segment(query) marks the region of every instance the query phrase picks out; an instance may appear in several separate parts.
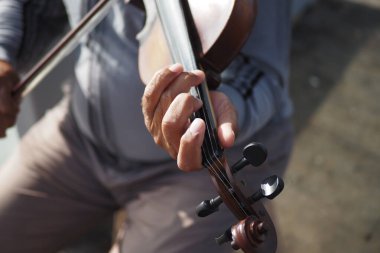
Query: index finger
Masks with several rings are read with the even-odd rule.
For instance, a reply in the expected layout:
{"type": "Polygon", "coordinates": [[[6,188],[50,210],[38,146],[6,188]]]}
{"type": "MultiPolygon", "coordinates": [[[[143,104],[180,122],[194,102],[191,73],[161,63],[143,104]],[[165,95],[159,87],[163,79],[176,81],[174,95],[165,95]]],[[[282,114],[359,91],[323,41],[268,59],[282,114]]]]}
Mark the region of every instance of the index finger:
{"type": "Polygon", "coordinates": [[[144,114],[149,115],[153,113],[156,106],[163,92],[178,75],[183,72],[183,68],[181,64],[175,64],[160,70],[156,72],[152,79],[147,85],[144,91],[143,97],[142,98],[142,102],[144,114]]]}

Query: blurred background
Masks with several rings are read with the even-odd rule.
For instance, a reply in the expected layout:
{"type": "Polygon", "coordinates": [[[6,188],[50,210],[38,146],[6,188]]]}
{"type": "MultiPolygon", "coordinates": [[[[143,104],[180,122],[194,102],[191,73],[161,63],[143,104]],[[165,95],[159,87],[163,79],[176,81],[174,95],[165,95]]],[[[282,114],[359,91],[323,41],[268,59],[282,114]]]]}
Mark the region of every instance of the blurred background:
{"type": "MultiPolygon", "coordinates": [[[[296,129],[295,148],[285,180],[286,185],[283,194],[275,200],[277,205],[281,252],[304,253],[338,252],[353,253],[380,253],[380,247],[380,8],[380,0],[293,0],[292,10],[294,19],[293,40],[291,55],[291,94],[295,107],[294,122],[296,129]]],[[[20,137],[46,110],[57,102],[62,95],[60,87],[64,80],[70,76],[73,57],[68,57],[23,103],[17,127],[8,131],[8,138],[0,140],[0,165],[11,153],[20,137]]]]}
{"type": "Polygon", "coordinates": [[[295,148],[288,172],[285,178],[286,186],[283,194],[277,199],[283,252],[301,253],[334,252],[356,253],[360,252],[373,253],[380,252],[380,0],[317,1],[296,18],[293,33],[293,45],[291,55],[291,92],[295,110],[294,121],[296,128],[295,148]]]}

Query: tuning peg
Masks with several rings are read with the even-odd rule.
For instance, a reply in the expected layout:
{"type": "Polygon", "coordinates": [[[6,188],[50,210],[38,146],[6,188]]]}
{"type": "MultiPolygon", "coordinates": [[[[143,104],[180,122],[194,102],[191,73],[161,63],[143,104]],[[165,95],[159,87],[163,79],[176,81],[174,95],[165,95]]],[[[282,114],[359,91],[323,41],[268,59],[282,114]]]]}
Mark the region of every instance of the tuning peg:
{"type": "Polygon", "coordinates": [[[269,199],[273,199],[280,194],[284,187],[284,183],[282,179],[276,175],[272,175],[262,181],[260,189],[251,196],[248,198],[250,203],[252,203],[256,202],[265,197],[265,198],[269,199]]]}
{"type": "Polygon", "coordinates": [[[218,208],[223,202],[222,198],[219,196],[216,197],[210,200],[206,200],[201,202],[196,208],[196,212],[199,217],[205,217],[219,210],[218,209],[218,208]]]}
{"type": "Polygon", "coordinates": [[[225,243],[233,241],[232,240],[232,235],[231,228],[230,228],[226,230],[223,234],[218,237],[215,238],[216,243],[219,245],[221,245],[225,243]]]}
{"type": "Polygon", "coordinates": [[[218,243],[217,244],[221,245],[225,243],[230,242],[233,249],[237,250],[241,249],[244,252],[253,252],[252,250],[256,249],[261,243],[265,240],[267,232],[268,232],[263,221],[257,219],[252,216],[250,216],[240,221],[228,229],[221,235],[214,240],[218,243]]]}
{"type": "Polygon", "coordinates": [[[263,144],[259,143],[251,143],[244,147],[243,152],[243,157],[236,163],[232,166],[232,173],[236,173],[237,172],[249,164],[253,165],[253,166],[257,167],[264,163],[267,157],[267,150],[263,144]]]}

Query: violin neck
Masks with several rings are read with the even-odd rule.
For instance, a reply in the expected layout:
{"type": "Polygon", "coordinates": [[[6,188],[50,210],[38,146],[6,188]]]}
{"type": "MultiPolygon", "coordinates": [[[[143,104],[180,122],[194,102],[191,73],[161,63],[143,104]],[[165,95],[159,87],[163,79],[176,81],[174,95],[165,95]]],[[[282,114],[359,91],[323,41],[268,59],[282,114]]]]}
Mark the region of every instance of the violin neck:
{"type": "MultiPolygon", "coordinates": [[[[200,42],[191,14],[189,4],[185,1],[155,0],[158,13],[172,58],[173,62],[182,64],[185,71],[190,71],[198,69],[204,70],[199,60],[202,53],[200,42]]],[[[218,140],[215,117],[211,103],[207,82],[205,79],[199,86],[191,88],[190,93],[195,97],[202,100],[203,106],[200,110],[194,113],[193,118],[200,118],[204,120],[206,124],[206,130],[204,142],[202,148],[203,164],[207,167],[216,159],[222,158],[223,152],[218,140]]]]}

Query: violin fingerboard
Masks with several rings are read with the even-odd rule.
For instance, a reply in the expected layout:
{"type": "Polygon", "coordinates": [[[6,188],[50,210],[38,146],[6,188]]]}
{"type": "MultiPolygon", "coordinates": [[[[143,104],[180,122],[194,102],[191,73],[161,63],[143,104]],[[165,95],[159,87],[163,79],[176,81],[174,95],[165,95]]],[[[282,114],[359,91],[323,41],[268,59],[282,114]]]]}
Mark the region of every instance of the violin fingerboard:
{"type": "MultiPolygon", "coordinates": [[[[162,27],[166,38],[173,62],[182,64],[185,71],[191,71],[199,69],[203,70],[199,61],[197,61],[197,56],[201,53],[197,50],[199,47],[199,40],[196,35],[196,30],[191,19],[191,13],[186,1],[155,0],[162,27]],[[198,53],[194,53],[195,49],[198,53]]],[[[210,100],[209,92],[207,83],[204,80],[199,86],[191,88],[190,93],[195,97],[202,100],[204,106],[194,114],[192,118],[200,118],[204,120],[206,124],[206,132],[204,141],[202,148],[203,164],[208,167],[221,157],[223,152],[218,140],[215,116],[210,100]]]]}

